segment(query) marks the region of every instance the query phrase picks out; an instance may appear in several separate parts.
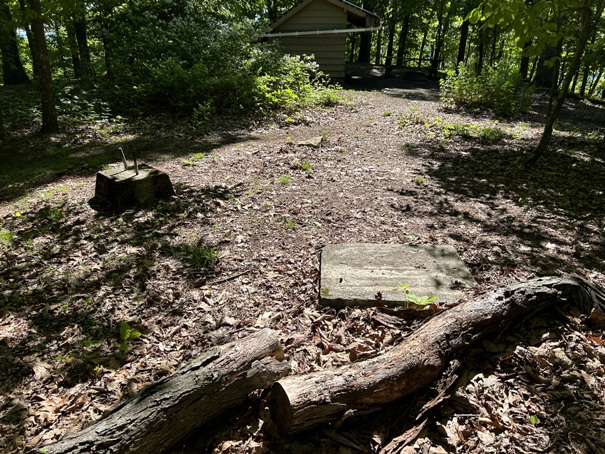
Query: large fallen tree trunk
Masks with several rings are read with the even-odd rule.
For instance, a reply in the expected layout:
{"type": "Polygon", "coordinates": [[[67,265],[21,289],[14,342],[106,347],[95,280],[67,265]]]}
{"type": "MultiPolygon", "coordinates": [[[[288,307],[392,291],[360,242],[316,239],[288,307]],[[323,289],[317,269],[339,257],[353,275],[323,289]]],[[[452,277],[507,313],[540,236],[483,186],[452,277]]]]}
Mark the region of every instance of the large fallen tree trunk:
{"type": "Polygon", "coordinates": [[[173,375],[151,385],[136,396],[117,407],[102,419],[78,433],[46,447],[45,453],[159,453],[166,452],[195,429],[244,401],[248,394],[258,389],[270,387],[272,383],[288,373],[289,367],[283,359],[283,352],[276,333],[267,328],[250,336],[223,346],[210,349],[199,358],[173,375]]]}
{"type": "Polygon", "coordinates": [[[364,413],[378,409],[380,405],[397,400],[430,384],[439,376],[456,354],[479,339],[493,333],[500,333],[516,318],[544,309],[550,305],[571,301],[577,304],[585,310],[597,304],[605,305],[605,295],[578,275],[562,278],[553,277],[537,279],[500,290],[488,296],[463,303],[432,318],[392,350],[378,357],[339,368],[298,376],[287,377],[275,383],[271,390],[270,406],[272,418],[282,434],[290,434],[306,430],[318,425],[336,421],[359,412],[364,413]]]}

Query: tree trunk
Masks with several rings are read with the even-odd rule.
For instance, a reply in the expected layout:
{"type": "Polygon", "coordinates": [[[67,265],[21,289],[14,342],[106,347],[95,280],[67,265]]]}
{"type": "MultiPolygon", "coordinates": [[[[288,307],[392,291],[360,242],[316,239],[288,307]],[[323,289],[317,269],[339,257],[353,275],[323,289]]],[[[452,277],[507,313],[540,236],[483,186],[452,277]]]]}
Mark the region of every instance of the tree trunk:
{"type": "Polygon", "coordinates": [[[458,50],[457,61],[457,69],[460,64],[464,62],[465,58],[465,53],[467,44],[470,25],[470,20],[466,20],[461,24],[460,34],[460,38],[458,50]]]}
{"type": "Polygon", "coordinates": [[[82,70],[79,52],[75,31],[73,24],[68,21],[66,28],[68,41],[72,62],[74,73],[75,79],[80,79],[82,76],[82,70]]]}
{"type": "Polygon", "coordinates": [[[479,38],[478,43],[477,56],[477,60],[475,68],[475,74],[480,76],[483,70],[484,60],[485,49],[484,40],[485,30],[482,28],[480,28],[478,34],[479,38]]]}
{"type": "Polygon", "coordinates": [[[16,38],[16,33],[12,23],[12,18],[9,6],[5,0],[0,0],[0,50],[2,58],[2,63],[3,81],[4,85],[17,85],[29,82],[29,78],[25,71],[19,55],[16,38]]]}
{"type": "Polygon", "coordinates": [[[46,447],[45,453],[113,453],[124,452],[144,454],[170,452],[171,448],[193,431],[230,409],[242,403],[251,392],[270,387],[272,383],[287,374],[289,370],[288,363],[279,361],[284,358],[277,333],[267,328],[246,338],[207,351],[199,358],[173,375],[157,382],[142,391],[138,395],[115,408],[105,417],[78,433],[46,447]]]}
{"type": "Polygon", "coordinates": [[[398,44],[397,57],[396,66],[402,66],[407,44],[407,41],[411,19],[411,17],[409,14],[404,17],[404,19],[399,37],[398,44]]]}
{"type": "Polygon", "coordinates": [[[34,37],[34,48],[38,59],[40,72],[39,80],[40,84],[42,111],[42,132],[56,132],[59,128],[56,107],[56,101],[52,83],[52,77],[44,28],[42,16],[40,0],[28,0],[29,5],[35,16],[31,22],[32,30],[34,37]]]}
{"type": "Polygon", "coordinates": [[[376,32],[378,36],[377,39],[375,55],[375,65],[380,65],[381,60],[382,40],[383,31],[382,28],[376,32]]]}
{"type": "Polygon", "coordinates": [[[391,18],[391,24],[389,25],[389,29],[387,49],[387,54],[385,62],[386,71],[390,71],[392,67],[393,56],[394,48],[395,24],[391,18]]]}
{"type": "Polygon", "coordinates": [[[603,69],[601,68],[598,73],[597,76],[592,83],[588,93],[588,98],[592,98],[595,90],[602,77],[603,73],[603,69]]]}
{"type": "Polygon", "coordinates": [[[495,332],[500,332],[509,322],[555,304],[561,304],[571,301],[587,312],[590,307],[605,305],[605,294],[578,275],[562,278],[554,277],[537,279],[505,288],[485,297],[463,303],[430,319],[400,344],[381,356],[335,369],[298,376],[290,376],[280,380],[273,385],[270,396],[271,417],[282,434],[302,432],[318,425],[341,420],[357,412],[365,414],[379,409],[380,405],[400,399],[417,391],[433,382],[447,367],[454,357],[479,339],[495,332]]]}
{"type": "Polygon", "coordinates": [[[369,63],[371,56],[371,38],[372,32],[363,32],[360,37],[360,41],[358,61],[361,63],[369,63]]]}
{"type": "Polygon", "coordinates": [[[539,62],[537,67],[536,74],[534,80],[534,84],[538,87],[547,88],[551,88],[553,84],[554,72],[554,65],[546,66],[545,63],[553,58],[557,56],[556,50],[554,47],[547,45],[540,56],[539,62]]]}
{"type": "Polygon", "coordinates": [[[581,85],[580,90],[580,95],[583,99],[584,98],[586,94],[586,88],[588,81],[590,73],[590,69],[591,69],[589,64],[586,64],[584,68],[581,85]]]}
{"type": "Polygon", "coordinates": [[[528,41],[524,43],[523,53],[521,58],[520,69],[520,73],[523,79],[527,80],[529,75],[529,71],[530,57],[526,55],[525,54],[525,53],[532,43],[532,41],[528,41]]]}
{"type": "Polygon", "coordinates": [[[85,12],[85,8],[82,4],[82,13],[77,16],[73,21],[73,23],[82,69],[84,78],[93,76],[90,52],[87,37],[87,24],[84,16],[85,12]]]}
{"type": "Polygon", "coordinates": [[[603,12],[604,2],[602,1],[597,5],[594,24],[592,20],[591,0],[584,0],[581,10],[580,27],[579,35],[573,57],[569,65],[565,78],[555,101],[547,116],[543,133],[540,141],[533,154],[527,162],[525,167],[533,165],[539,160],[546,151],[547,146],[552,136],[554,124],[566,99],[573,76],[579,69],[587,42],[603,12]]]}
{"type": "Polygon", "coordinates": [[[34,47],[34,40],[33,35],[30,24],[28,23],[27,12],[27,7],[24,0],[19,0],[19,4],[22,15],[23,27],[25,30],[28,42],[28,46],[32,57],[33,75],[34,78],[38,78],[40,73],[39,68],[39,64],[37,60],[37,56],[34,47]]]}
{"type": "Polygon", "coordinates": [[[419,51],[418,67],[419,69],[422,65],[422,61],[424,50],[426,43],[428,31],[428,27],[426,28],[425,28],[419,51]]]}

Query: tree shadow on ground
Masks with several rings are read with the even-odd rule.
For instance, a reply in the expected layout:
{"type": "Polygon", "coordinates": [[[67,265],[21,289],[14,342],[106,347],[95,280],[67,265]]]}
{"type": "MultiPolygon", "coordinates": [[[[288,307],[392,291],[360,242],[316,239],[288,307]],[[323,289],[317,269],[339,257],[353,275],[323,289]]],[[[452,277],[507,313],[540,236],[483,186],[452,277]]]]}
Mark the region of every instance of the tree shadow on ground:
{"type": "Polygon", "coordinates": [[[176,187],[176,196],[145,210],[133,209],[120,212],[107,211],[91,215],[88,205],[69,206],[63,201],[43,201],[20,216],[8,218],[2,228],[15,233],[8,243],[0,244],[0,281],[3,285],[0,301],[1,322],[14,324],[14,334],[0,344],[0,394],[7,394],[24,379],[34,373],[33,366],[39,357],[58,356],[56,368],[63,377],[62,384],[68,387],[91,378],[96,366],[117,367],[128,358],[120,348],[120,323],[125,322],[144,334],[149,327],[135,315],[152,307],[156,311],[179,311],[178,298],[169,299],[153,286],[154,277],[171,269],[185,277],[185,283],[201,285],[218,275],[217,258],[220,245],[205,244],[204,238],[176,238],[178,229],[194,219],[198,226],[210,226],[216,207],[215,200],[237,198],[242,191],[221,186],[194,188],[181,185],[176,187]]]}
{"type": "Polygon", "coordinates": [[[577,272],[578,263],[589,270],[605,271],[602,258],[605,254],[605,244],[602,239],[605,222],[605,167],[603,163],[603,152],[597,140],[588,141],[584,138],[555,138],[553,148],[565,146],[552,154],[548,160],[529,170],[523,170],[522,165],[529,156],[523,141],[503,140],[488,144],[456,138],[444,146],[434,142],[406,145],[405,153],[427,158],[425,173],[429,182],[438,186],[436,192],[419,184],[394,191],[410,203],[398,203],[404,210],[421,211],[435,219],[435,226],[439,227],[460,245],[474,244],[479,250],[490,251],[491,257],[466,257],[470,268],[481,268],[488,262],[501,268],[513,268],[521,264],[530,266],[540,274],[556,274],[560,272],[577,272]]]}
{"type": "Polygon", "coordinates": [[[91,176],[111,163],[121,162],[122,158],[119,148],[123,149],[127,158],[131,163],[135,153],[139,162],[159,160],[171,157],[191,157],[197,154],[204,154],[228,144],[233,144],[255,139],[248,132],[234,133],[219,130],[216,134],[210,135],[195,130],[183,124],[183,120],[172,130],[169,126],[171,122],[161,123],[161,118],[156,118],[147,123],[140,121],[121,131],[129,139],[108,145],[108,138],[103,136],[87,139],[85,144],[77,144],[78,135],[72,132],[64,132],[53,135],[31,135],[4,141],[0,150],[0,159],[3,169],[0,179],[0,202],[12,201],[21,198],[40,187],[70,176],[91,176]]]}

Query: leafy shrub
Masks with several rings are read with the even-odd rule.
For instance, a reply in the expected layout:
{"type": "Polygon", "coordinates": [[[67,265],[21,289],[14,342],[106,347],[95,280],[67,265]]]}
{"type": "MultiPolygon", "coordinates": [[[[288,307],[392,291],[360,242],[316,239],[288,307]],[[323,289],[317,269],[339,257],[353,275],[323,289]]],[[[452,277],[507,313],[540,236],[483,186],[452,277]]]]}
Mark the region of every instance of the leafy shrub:
{"type": "Polygon", "coordinates": [[[496,114],[502,116],[511,116],[517,113],[527,112],[531,106],[533,95],[533,88],[522,81],[520,73],[512,68],[487,68],[484,74],[476,75],[471,65],[459,67],[458,75],[453,71],[448,71],[446,78],[441,81],[441,98],[442,102],[461,106],[487,108],[493,109],[496,114]]]}
{"type": "Polygon", "coordinates": [[[108,38],[112,52],[111,66],[116,103],[124,107],[140,105],[149,107],[182,111],[194,114],[194,124],[201,124],[207,121],[217,112],[226,113],[254,112],[264,114],[275,109],[292,110],[311,103],[335,103],[334,91],[324,87],[323,81],[315,63],[310,59],[282,55],[273,45],[257,42],[258,27],[242,17],[237,20],[202,2],[160,0],[156,6],[154,2],[136,1],[113,16],[108,38]]]}

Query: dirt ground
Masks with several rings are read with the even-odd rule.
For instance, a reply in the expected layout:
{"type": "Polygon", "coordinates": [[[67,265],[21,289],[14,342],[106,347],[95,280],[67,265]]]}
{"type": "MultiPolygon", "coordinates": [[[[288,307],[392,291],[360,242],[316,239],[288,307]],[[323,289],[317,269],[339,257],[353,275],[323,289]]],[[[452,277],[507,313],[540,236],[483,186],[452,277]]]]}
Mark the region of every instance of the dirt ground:
{"type": "MultiPolygon", "coordinates": [[[[520,167],[540,136],[545,100],[537,95],[534,110],[515,120],[497,119],[488,113],[457,111],[440,104],[437,85],[412,72],[406,77],[349,80],[340,105],[284,116],[249,129],[221,129],[204,135],[181,122],[148,120],[105,135],[92,131],[70,131],[50,137],[27,139],[27,148],[4,159],[34,161],[41,141],[72,147],[75,153],[105,155],[107,164],[119,165],[117,146],[170,174],[177,196],[153,208],[113,213],[91,205],[97,168],[81,165],[0,187],[0,451],[11,453],[45,445],[100,418],[108,409],[212,347],[267,326],[278,331],[295,375],[335,367],[386,352],[420,323],[377,308],[336,311],[318,306],[319,257],[322,245],[350,242],[454,245],[478,284],[466,290],[467,298],[528,278],[574,272],[605,288],[605,163],[603,107],[571,100],[557,126],[550,158],[528,172],[520,167]],[[130,338],[119,331],[123,324],[142,335],[130,338]]],[[[263,429],[265,414],[254,400],[205,431],[195,434],[177,452],[326,452],[433,452],[605,452],[605,319],[598,314],[587,316],[566,308],[512,323],[495,338],[476,345],[462,357],[457,380],[445,400],[425,414],[426,424],[414,420],[422,406],[436,395],[436,387],[367,416],[349,420],[337,429],[326,426],[300,438],[277,439],[263,429]]]]}

